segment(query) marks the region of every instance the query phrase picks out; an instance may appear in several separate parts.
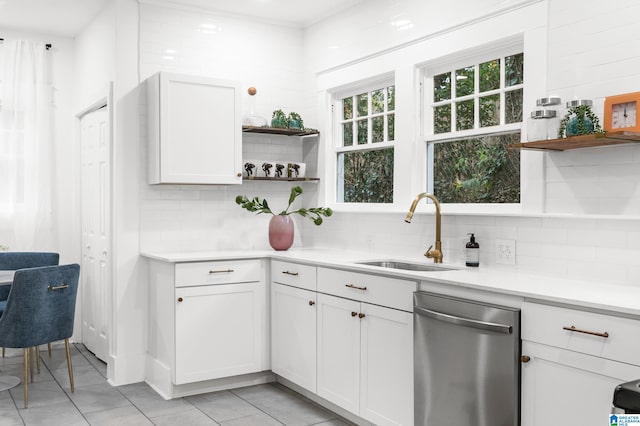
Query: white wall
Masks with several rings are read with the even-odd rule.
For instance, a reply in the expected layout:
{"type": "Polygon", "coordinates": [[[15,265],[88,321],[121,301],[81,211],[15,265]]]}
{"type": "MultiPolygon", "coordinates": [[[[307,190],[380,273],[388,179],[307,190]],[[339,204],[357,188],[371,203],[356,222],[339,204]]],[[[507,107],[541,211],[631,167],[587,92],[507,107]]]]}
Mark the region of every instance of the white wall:
{"type": "MultiPolygon", "coordinates": [[[[304,48],[302,30],[205,11],[161,6],[142,2],[140,9],[140,81],[159,71],[165,71],[238,80],[243,90],[243,114],[248,115],[250,102],[246,89],[252,86],[258,89],[254,100],[254,114],[270,120],[273,109],[282,109],[286,112],[297,111],[306,119],[313,112],[305,92],[302,55],[304,48]]],[[[142,251],[152,251],[268,248],[266,215],[257,216],[240,209],[233,200],[238,195],[266,197],[274,208],[285,208],[291,185],[283,182],[247,182],[241,185],[217,186],[149,186],[143,180],[140,184],[141,197],[140,226],[140,247],[142,251]]],[[[243,158],[248,159],[302,159],[302,142],[298,139],[253,134],[244,136],[243,158]]],[[[146,171],[146,153],[143,153],[139,167],[146,171]]],[[[305,184],[305,192],[315,192],[315,184],[305,184]]],[[[301,244],[301,232],[296,232],[296,244],[301,244]]],[[[313,121],[307,119],[305,125],[314,127],[313,121]]]]}
{"type": "MultiPolygon", "coordinates": [[[[311,27],[305,32],[307,60],[317,74],[317,89],[320,93],[319,108],[323,109],[322,92],[386,72],[395,72],[398,92],[397,108],[401,108],[401,89],[410,90],[415,87],[415,75],[408,70],[434,59],[520,33],[524,39],[526,70],[525,112],[534,108],[536,98],[553,94],[568,99],[576,97],[593,99],[597,112],[602,112],[602,98],[607,95],[637,91],[640,74],[640,51],[636,50],[640,36],[634,28],[640,9],[634,1],[616,0],[614,5],[596,1],[456,2],[426,13],[430,3],[409,0],[392,3],[374,0],[367,2],[366,12],[357,7],[311,27]],[[389,22],[401,17],[416,24],[401,37],[389,22]],[[476,8],[471,15],[455,13],[468,10],[476,8]]],[[[555,153],[522,152],[524,216],[446,214],[442,224],[445,261],[462,263],[467,232],[474,232],[481,246],[481,264],[539,274],[579,279],[639,284],[637,260],[640,256],[637,238],[640,227],[639,191],[640,171],[640,146],[628,145],[620,147],[588,149],[555,153]],[[517,243],[517,265],[513,267],[496,265],[493,251],[496,238],[514,239],[517,243]]],[[[403,223],[404,213],[372,214],[337,212],[317,233],[305,234],[307,245],[356,248],[400,255],[421,254],[434,239],[433,215],[421,215],[410,225],[403,223]]],[[[401,180],[411,190],[401,189],[395,194],[406,200],[407,210],[413,195],[425,189],[424,180],[402,175],[401,180]]],[[[404,157],[422,158],[420,141],[414,138],[413,142],[418,148],[404,157]]],[[[403,99],[413,103],[408,110],[413,112],[418,104],[414,95],[403,99]]],[[[413,129],[419,125],[417,113],[408,120],[413,129]]],[[[325,122],[322,129],[330,133],[330,123],[325,122]]],[[[333,160],[329,153],[322,161],[326,164],[333,160]]],[[[411,171],[420,175],[420,165],[411,171]]]]}

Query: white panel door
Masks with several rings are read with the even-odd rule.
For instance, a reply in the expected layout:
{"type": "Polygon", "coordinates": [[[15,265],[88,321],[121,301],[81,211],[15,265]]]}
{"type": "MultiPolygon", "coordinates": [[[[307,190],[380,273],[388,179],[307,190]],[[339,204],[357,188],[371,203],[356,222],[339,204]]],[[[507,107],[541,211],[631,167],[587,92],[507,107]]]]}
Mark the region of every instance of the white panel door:
{"type": "Polygon", "coordinates": [[[318,376],[317,381],[318,395],[354,413],[359,414],[360,348],[360,320],[358,315],[360,311],[360,303],[347,299],[335,297],[323,294],[318,294],[317,302],[318,306],[317,318],[318,346],[318,376]]]}
{"type": "Polygon", "coordinates": [[[87,348],[103,361],[107,362],[108,350],[108,329],[111,288],[111,173],[111,156],[110,127],[108,109],[105,107],[83,115],[80,121],[81,132],[82,224],[82,277],[80,289],[81,295],[82,327],[82,339],[87,348]]]}
{"type": "Polygon", "coordinates": [[[263,316],[265,302],[259,287],[265,287],[263,282],[185,287],[176,288],[175,323],[175,384],[181,384],[260,371],[263,369],[262,356],[262,344],[264,335],[263,316]]]}
{"type": "Polygon", "coordinates": [[[277,374],[312,392],[316,393],[316,293],[280,284],[273,283],[271,291],[272,371],[277,374]]]}
{"type": "Polygon", "coordinates": [[[413,315],[408,312],[362,303],[361,308],[362,317],[360,322],[361,328],[361,363],[360,416],[380,426],[392,425],[399,426],[413,426],[413,315]]]}
{"type": "Polygon", "coordinates": [[[640,376],[640,367],[540,344],[523,341],[522,353],[531,359],[522,365],[522,426],[544,426],[552,424],[564,425],[599,426],[608,423],[615,386],[626,381],[637,380],[640,376]]]}

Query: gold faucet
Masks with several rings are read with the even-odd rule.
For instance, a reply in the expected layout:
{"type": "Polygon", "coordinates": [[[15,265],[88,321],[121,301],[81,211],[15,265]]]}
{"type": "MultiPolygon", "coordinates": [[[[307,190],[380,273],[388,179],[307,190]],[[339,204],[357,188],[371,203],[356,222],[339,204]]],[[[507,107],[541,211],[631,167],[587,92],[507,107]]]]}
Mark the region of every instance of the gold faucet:
{"type": "Polygon", "coordinates": [[[410,223],[418,202],[423,198],[429,198],[434,202],[436,211],[436,233],[435,250],[431,250],[433,245],[428,248],[424,255],[428,258],[433,258],[435,263],[442,263],[443,255],[441,245],[441,222],[440,203],[434,195],[427,193],[419,193],[412,203],[405,219],[405,222],[410,223]]]}

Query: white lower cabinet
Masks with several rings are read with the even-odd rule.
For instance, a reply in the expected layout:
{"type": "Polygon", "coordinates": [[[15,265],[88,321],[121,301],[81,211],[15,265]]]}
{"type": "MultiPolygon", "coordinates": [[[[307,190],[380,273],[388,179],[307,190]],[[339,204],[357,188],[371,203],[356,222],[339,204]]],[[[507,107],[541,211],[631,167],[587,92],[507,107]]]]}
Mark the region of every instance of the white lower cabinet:
{"type": "Polygon", "coordinates": [[[327,400],[377,425],[413,425],[413,367],[412,346],[413,322],[411,313],[319,293],[318,301],[318,395],[327,400]]]}
{"type": "Polygon", "coordinates": [[[522,426],[540,426],[554,424],[592,426],[607,424],[612,405],[613,391],[618,384],[640,378],[640,360],[637,356],[640,345],[638,339],[633,338],[640,326],[640,321],[625,318],[536,303],[525,302],[522,312],[522,352],[523,356],[522,371],[522,426]]]}
{"type": "Polygon", "coordinates": [[[272,363],[271,368],[273,372],[312,392],[316,393],[316,292],[297,288],[272,282],[271,293],[271,331],[272,363]]]}
{"type": "Polygon", "coordinates": [[[234,376],[243,383],[249,384],[246,374],[269,371],[269,324],[266,305],[267,299],[264,260],[232,260],[226,261],[177,263],[158,261],[150,261],[150,295],[149,342],[147,370],[147,380],[165,399],[232,386],[234,376]],[[213,379],[224,379],[217,382],[213,379]]]}

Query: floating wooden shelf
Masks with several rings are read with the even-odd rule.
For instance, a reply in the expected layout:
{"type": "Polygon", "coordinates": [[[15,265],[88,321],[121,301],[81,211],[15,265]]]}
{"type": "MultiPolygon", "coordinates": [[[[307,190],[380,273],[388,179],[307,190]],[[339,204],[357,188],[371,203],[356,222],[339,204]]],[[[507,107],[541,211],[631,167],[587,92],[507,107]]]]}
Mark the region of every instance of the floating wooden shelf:
{"type": "Polygon", "coordinates": [[[283,182],[287,181],[291,182],[292,181],[318,181],[321,179],[319,178],[314,177],[292,178],[278,178],[258,177],[243,177],[243,180],[254,181],[279,181],[283,182]]]}
{"type": "Polygon", "coordinates": [[[608,132],[600,134],[594,134],[574,136],[563,138],[535,141],[512,144],[506,146],[510,149],[549,150],[560,151],[572,149],[586,148],[604,146],[633,143],[640,142],[640,133],[635,132],[617,131],[615,132],[608,132]]]}
{"type": "Polygon", "coordinates": [[[293,136],[314,136],[319,135],[319,131],[315,130],[286,129],[282,128],[265,127],[247,126],[243,126],[241,131],[248,133],[260,133],[280,135],[293,136]]]}

